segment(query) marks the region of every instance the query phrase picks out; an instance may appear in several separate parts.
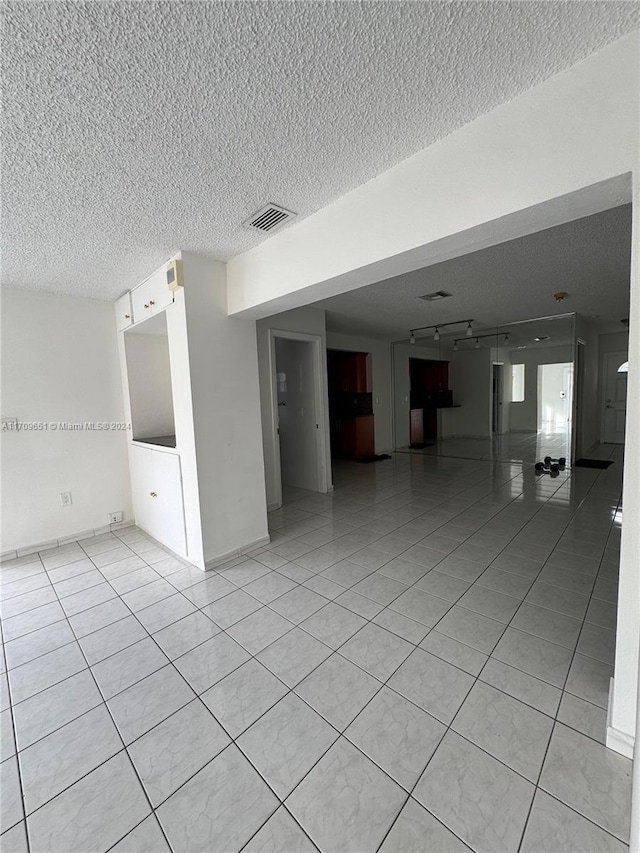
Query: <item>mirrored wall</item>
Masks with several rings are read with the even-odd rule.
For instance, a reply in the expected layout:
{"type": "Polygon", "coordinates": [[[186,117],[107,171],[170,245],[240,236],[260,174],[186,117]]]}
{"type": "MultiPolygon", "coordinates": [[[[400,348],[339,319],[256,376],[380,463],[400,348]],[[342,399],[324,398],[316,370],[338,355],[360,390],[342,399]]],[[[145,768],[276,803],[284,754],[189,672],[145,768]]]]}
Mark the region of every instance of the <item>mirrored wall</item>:
{"type": "Polygon", "coordinates": [[[416,342],[398,341],[392,345],[394,393],[395,446],[398,451],[465,458],[533,463],[547,456],[566,459],[569,466],[575,441],[576,403],[575,334],[575,314],[566,314],[488,328],[474,325],[470,336],[466,327],[447,329],[435,341],[433,331],[414,338],[416,342]]]}

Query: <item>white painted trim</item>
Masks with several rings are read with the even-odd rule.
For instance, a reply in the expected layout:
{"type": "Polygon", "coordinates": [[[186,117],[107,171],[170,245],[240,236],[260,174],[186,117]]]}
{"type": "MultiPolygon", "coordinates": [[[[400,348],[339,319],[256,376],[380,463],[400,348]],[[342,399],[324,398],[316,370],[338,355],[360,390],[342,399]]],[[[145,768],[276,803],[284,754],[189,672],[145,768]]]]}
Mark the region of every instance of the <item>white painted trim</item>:
{"type": "Polygon", "coordinates": [[[245,544],[241,548],[235,549],[225,554],[206,561],[205,566],[205,571],[213,569],[217,566],[222,564],[233,558],[245,555],[249,552],[254,551],[259,547],[268,545],[272,541],[269,535],[245,544]]]}
{"type": "Polygon", "coordinates": [[[2,554],[2,560],[13,559],[9,554],[19,557],[28,555],[74,543],[80,540],[100,535],[106,532],[112,532],[129,527],[134,526],[135,522],[132,520],[128,521],[86,530],[67,535],[58,539],[47,540],[46,542],[32,543],[2,554]]]}
{"type": "Polygon", "coordinates": [[[610,679],[608,708],[607,713],[606,747],[632,760],[634,755],[635,738],[620,730],[611,725],[611,721],[613,716],[614,690],[614,677],[610,679]]]}
{"type": "Polygon", "coordinates": [[[275,509],[282,507],[282,486],[280,448],[278,425],[277,390],[277,374],[275,340],[279,338],[307,342],[313,344],[314,382],[314,401],[317,424],[316,459],[318,491],[325,494],[330,492],[327,456],[328,443],[326,431],[326,415],[324,403],[322,357],[323,349],[321,335],[275,329],[269,327],[269,369],[273,454],[275,462],[274,479],[276,495],[275,509]]]}

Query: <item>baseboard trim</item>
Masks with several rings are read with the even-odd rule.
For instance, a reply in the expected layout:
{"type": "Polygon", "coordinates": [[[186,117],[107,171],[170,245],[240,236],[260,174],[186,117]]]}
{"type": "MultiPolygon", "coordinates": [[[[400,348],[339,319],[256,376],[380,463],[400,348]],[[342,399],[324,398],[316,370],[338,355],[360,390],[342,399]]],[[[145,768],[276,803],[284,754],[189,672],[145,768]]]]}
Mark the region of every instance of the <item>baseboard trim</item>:
{"type": "Polygon", "coordinates": [[[246,544],[225,554],[219,555],[205,561],[205,571],[213,569],[220,565],[240,556],[246,555],[259,548],[270,544],[271,538],[267,535],[246,544]]]}
{"type": "Polygon", "coordinates": [[[616,728],[611,723],[613,713],[614,693],[614,678],[610,679],[607,719],[606,738],[605,742],[607,747],[629,759],[633,759],[634,753],[635,738],[616,728]]]}
{"type": "Polygon", "coordinates": [[[109,532],[115,532],[135,525],[134,520],[129,520],[109,525],[104,525],[98,528],[87,529],[58,538],[22,546],[15,549],[2,552],[0,559],[5,561],[32,554],[73,543],[83,539],[89,538],[109,532]]]}

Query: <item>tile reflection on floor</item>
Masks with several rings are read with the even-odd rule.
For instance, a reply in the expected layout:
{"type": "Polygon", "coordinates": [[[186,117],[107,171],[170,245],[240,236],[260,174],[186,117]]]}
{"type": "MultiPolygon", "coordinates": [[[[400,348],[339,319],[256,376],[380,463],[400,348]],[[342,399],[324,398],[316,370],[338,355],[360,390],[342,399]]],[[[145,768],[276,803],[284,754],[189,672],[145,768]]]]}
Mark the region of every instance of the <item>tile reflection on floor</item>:
{"type": "Polygon", "coordinates": [[[399,452],[406,453],[471,459],[533,463],[542,460],[546,455],[556,458],[564,457],[569,459],[571,455],[571,440],[569,430],[565,428],[543,429],[536,432],[506,433],[483,438],[461,437],[438,439],[422,448],[403,447],[399,452]]]}
{"type": "Polygon", "coordinates": [[[343,464],[335,469],[335,494],[321,495],[289,489],[284,507],[270,515],[272,544],[205,574],[166,553],[135,527],[3,563],[0,569],[2,630],[1,850],[85,853],[89,851],[318,851],[514,851],[624,851],[628,842],[631,762],[604,747],[608,687],[613,668],[619,542],[620,452],[600,448],[617,461],[608,471],[580,470],[537,479],[529,466],[404,454],[374,465],[343,464]]]}

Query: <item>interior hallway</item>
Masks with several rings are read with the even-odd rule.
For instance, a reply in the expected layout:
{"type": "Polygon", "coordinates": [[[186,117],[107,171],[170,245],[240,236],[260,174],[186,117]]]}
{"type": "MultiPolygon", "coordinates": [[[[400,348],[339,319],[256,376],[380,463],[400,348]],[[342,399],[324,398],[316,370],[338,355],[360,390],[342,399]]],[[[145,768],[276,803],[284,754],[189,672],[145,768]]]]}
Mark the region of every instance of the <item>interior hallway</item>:
{"type": "Polygon", "coordinates": [[[271,514],[272,544],[206,575],[183,564],[134,528],[2,564],[2,840],[2,851],[26,850],[24,806],[31,851],[105,851],[348,851],[625,851],[628,837],[631,762],[602,746],[613,657],[620,528],[621,449],[607,449],[616,462],[608,471],[577,469],[552,480],[520,465],[402,454],[386,462],[337,466],[333,496],[293,492],[287,505],[271,514]]]}

